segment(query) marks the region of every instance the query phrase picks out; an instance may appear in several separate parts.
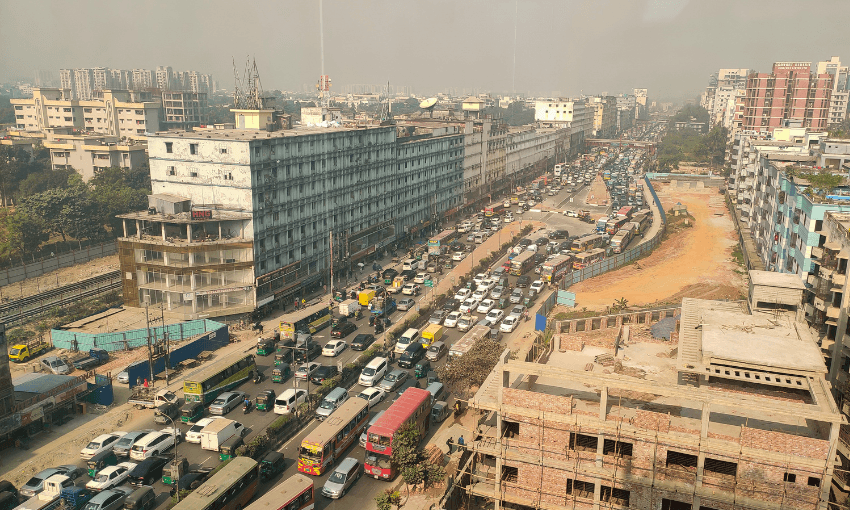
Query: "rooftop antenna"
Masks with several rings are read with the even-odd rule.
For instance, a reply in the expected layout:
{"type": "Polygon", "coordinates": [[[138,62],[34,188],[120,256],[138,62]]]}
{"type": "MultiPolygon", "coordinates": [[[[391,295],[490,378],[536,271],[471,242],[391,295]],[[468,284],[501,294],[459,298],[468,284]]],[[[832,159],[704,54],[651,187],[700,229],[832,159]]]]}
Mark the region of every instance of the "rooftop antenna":
{"type": "Polygon", "coordinates": [[[329,107],[329,91],[331,84],[330,78],[325,74],[324,61],[323,19],[323,0],[319,0],[320,11],[319,15],[320,29],[320,48],[321,70],[320,78],[317,84],[319,103],[320,106],[326,109],[329,107]]]}
{"type": "Polygon", "coordinates": [[[252,63],[251,57],[246,57],[246,65],[241,78],[236,68],[235,60],[233,61],[235,85],[234,88],[234,109],[257,110],[263,109],[262,89],[257,65],[255,58],[252,63]]]}

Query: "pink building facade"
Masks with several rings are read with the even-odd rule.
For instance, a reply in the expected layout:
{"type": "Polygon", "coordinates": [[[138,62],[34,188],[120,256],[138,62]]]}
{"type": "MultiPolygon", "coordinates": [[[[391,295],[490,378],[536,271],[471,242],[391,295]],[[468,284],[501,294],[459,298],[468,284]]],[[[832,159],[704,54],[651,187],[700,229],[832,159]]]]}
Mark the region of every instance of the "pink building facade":
{"type": "Polygon", "coordinates": [[[763,132],[772,132],[775,128],[782,127],[784,120],[795,120],[801,122],[802,126],[814,129],[826,129],[827,125],[833,75],[826,74],[814,75],[811,70],[811,62],[776,62],[771,73],[751,73],[748,77],[746,91],[742,106],[741,129],[763,132]]]}

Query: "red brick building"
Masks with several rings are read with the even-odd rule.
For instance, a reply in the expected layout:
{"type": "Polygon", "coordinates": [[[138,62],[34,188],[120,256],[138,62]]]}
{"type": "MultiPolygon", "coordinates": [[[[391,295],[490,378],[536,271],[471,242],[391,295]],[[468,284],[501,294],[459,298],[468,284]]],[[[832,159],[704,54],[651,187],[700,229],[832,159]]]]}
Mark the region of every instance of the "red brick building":
{"type": "Polygon", "coordinates": [[[771,132],[788,120],[799,121],[803,127],[809,127],[815,129],[826,129],[827,125],[833,76],[829,74],[816,75],[811,72],[811,62],[776,62],[771,73],[751,73],[748,77],[745,97],[743,102],[742,129],[764,132],[771,132]]]}

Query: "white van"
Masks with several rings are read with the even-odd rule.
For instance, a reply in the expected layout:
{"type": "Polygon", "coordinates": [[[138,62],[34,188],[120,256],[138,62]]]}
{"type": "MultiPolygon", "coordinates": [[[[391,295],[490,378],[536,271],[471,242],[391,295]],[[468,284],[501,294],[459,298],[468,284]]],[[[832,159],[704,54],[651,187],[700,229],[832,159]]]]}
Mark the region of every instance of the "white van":
{"type": "Polygon", "coordinates": [[[133,460],[142,461],[154,455],[160,454],[167,450],[175,445],[175,441],[174,436],[170,433],[162,431],[155,431],[149,433],[134,444],[130,452],[130,458],[133,460]]]}
{"type": "Polygon", "coordinates": [[[376,357],[363,369],[359,377],[359,384],[366,387],[371,387],[383,378],[387,370],[388,364],[389,364],[387,358],[381,357],[376,357]]]}
{"type": "Polygon", "coordinates": [[[415,259],[408,259],[403,261],[402,271],[413,270],[418,270],[419,268],[419,261],[415,259]]]}
{"type": "Polygon", "coordinates": [[[329,416],[346,401],[348,400],[349,396],[348,391],[342,387],[337,387],[328,394],[323,400],[317,409],[315,415],[320,422],[329,416]]]}
{"type": "Polygon", "coordinates": [[[399,338],[394,348],[394,353],[398,355],[402,354],[410,344],[418,340],[419,338],[419,330],[412,328],[410,328],[403,333],[399,338]]]}

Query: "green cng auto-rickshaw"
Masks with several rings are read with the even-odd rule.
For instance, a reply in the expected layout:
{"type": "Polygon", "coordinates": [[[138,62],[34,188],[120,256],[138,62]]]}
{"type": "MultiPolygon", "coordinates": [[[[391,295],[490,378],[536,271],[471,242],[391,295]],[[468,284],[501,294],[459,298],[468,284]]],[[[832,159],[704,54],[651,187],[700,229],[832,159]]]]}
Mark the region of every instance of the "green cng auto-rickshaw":
{"type": "Polygon", "coordinates": [[[278,383],[282,383],[289,379],[292,373],[291,369],[289,365],[283,365],[277,367],[272,370],[272,382],[278,383]]]}
{"type": "Polygon", "coordinates": [[[239,435],[235,435],[221,444],[219,452],[220,452],[220,460],[223,461],[230,459],[236,456],[236,452],[237,448],[243,444],[243,438],[239,435]]]}
{"type": "Polygon", "coordinates": [[[284,456],[282,453],[275,451],[271,451],[263,458],[260,464],[260,473],[262,481],[266,481],[272,478],[285,469],[285,461],[284,456]]]}
{"type": "Polygon", "coordinates": [[[269,339],[264,339],[258,342],[257,355],[260,356],[267,356],[275,352],[275,344],[273,340],[269,339]]]}
{"type": "Polygon", "coordinates": [[[256,409],[259,411],[268,411],[273,408],[276,394],[273,389],[269,389],[258,392],[260,393],[255,397],[256,409]]]}
{"type": "Polygon", "coordinates": [[[204,417],[204,407],[202,403],[198,402],[187,402],[181,409],[181,421],[184,423],[192,423],[204,417]]]}

